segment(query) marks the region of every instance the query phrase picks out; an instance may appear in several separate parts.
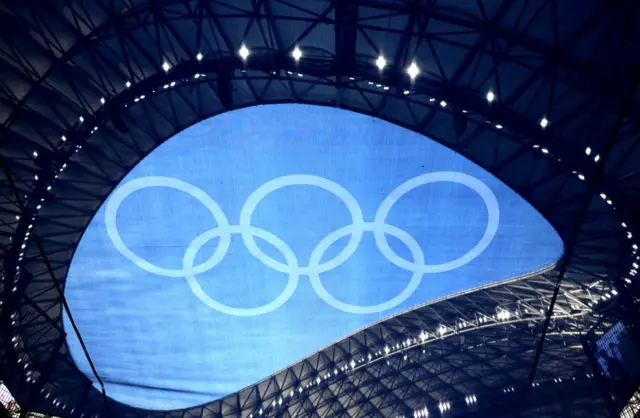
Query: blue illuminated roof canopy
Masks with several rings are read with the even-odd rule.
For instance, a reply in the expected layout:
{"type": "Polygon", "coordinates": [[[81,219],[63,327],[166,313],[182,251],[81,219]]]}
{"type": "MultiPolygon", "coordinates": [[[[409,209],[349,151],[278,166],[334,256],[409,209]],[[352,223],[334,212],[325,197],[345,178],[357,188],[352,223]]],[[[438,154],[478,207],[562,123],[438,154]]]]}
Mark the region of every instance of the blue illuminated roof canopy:
{"type": "MultiPolygon", "coordinates": [[[[428,138],[381,120],[339,109],[302,105],[269,105],[237,110],[200,122],[168,140],[137,165],[116,188],[96,214],[80,242],[69,271],[65,293],[76,322],[111,399],[136,407],[158,410],[185,408],[226,396],[264,378],[327,345],[373,323],[441,297],[550,268],[562,254],[562,241],[548,222],[520,196],[482,168],[428,138]]],[[[75,334],[69,332],[67,340],[75,362],[89,378],[94,379],[75,334]]]]}

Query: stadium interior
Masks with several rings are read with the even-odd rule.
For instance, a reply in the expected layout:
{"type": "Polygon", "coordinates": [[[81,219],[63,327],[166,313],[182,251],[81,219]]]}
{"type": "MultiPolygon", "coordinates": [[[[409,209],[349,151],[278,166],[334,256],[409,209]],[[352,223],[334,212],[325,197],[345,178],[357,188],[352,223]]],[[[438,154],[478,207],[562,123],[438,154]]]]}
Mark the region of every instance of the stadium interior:
{"type": "Polygon", "coordinates": [[[7,0],[0,9],[0,418],[147,418],[372,417],[391,418],[515,417],[640,418],[640,2],[625,0],[7,0]]]}

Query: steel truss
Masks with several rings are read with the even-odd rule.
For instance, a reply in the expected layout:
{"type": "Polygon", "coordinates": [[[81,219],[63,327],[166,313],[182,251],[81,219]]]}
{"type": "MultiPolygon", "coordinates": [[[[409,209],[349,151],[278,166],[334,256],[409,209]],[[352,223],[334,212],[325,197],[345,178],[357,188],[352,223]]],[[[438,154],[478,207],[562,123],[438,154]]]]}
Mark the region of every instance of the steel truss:
{"type": "Polygon", "coordinates": [[[283,1],[249,0],[205,1],[28,1],[0,6],[0,143],[3,166],[0,199],[0,244],[3,254],[0,315],[0,357],[5,381],[24,407],[63,416],[168,417],[273,416],[408,416],[426,406],[432,414],[490,414],[519,408],[522,415],[592,416],[604,409],[595,393],[579,340],[609,303],[632,303],[636,235],[640,232],[634,204],[640,201],[640,114],[635,86],[640,67],[639,15],[635,2],[595,0],[574,4],[556,1],[459,2],[454,5],[430,1],[283,1]],[[553,225],[567,247],[562,263],[545,272],[438,301],[379,323],[337,342],[261,382],[207,406],[165,413],[136,410],[106,399],[75,366],[67,350],[61,320],[65,275],[80,237],[106,196],[141,159],[171,136],[203,119],[246,106],[294,102],[338,107],[380,118],[428,136],[479,164],[521,195],[553,225]],[[413,83],[404,70],[414,59],[422,71],[413,83]],[[242,42],[252,51],[246,61],[236,53],[242,42]],[[373,63],[383,53],[389,64],[380,72],[373,63]],[[305,54],[298,63],[290,54],[297,44],[305,54]],[[464,398],[474,393],[480,401],[466,406],[464,398]],[[485,98],[489,90],[496,95],[492,103],[485,98]]]}

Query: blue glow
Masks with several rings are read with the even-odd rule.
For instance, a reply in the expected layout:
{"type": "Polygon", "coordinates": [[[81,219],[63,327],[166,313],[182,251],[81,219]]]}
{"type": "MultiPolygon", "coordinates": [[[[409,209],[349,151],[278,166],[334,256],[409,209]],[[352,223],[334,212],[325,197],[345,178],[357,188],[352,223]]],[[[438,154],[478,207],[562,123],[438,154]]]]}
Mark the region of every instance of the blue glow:
{"type": "MultiPolygon", "coordinates": [[[[98,211],[81,240],[68,273],[65,296],[110,398],[136,407],[159,410],[184,408],[214,400],[251,384],[373,322],[441,297],[549,267],[561,256],[562,242],[550,225],[518,195],[478,166],[434,141],[381,120],[337,109],[297,105],[272,105],[235,111],[198,123],[164,143],[131,171],[98,211]]],[[[94,378],[74,334],[69,331],[67,341],[76,364],[88,377],[94,378]]]]}

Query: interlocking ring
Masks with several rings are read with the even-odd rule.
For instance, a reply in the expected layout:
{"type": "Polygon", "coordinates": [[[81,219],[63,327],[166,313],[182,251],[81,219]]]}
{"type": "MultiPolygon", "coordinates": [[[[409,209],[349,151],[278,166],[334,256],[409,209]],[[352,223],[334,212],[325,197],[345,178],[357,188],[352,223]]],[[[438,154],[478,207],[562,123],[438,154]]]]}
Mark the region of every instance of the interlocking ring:
{"type": "Polygon", "coordinates": [[[408,180],[390,193],[380,206],[376,214],[374,223],[379,225],[386,224],[386,219],[391,209],[397,200],[415,188],[429,183],[446,182],[457,183],[468,187],[477,192],[483,200],[487,208],[488,214],[488,221],[483,235],[479,242],[468,252],[456,259],[445,263],[432,265],[416,265],[416,262],[410,263],[397,255],[389,246],[384,232],[374,228],[374,235],[377,245],[384,256],[395,265],[409,271],[416,269],[425,273],[435,273],[449,271],[461,267],[479,256],[489,246],[497,231],[499,224],[499,206],[496,198],[491,189],[478,179],[469,175],[457,172],[435,172],[421,175],[408,180]]]}
{"type": "Polygon", "coordinates": [[[229,248],[231,236],[228,221],[224,213],[217,203],[202,190],[186,182],[174,178],[149,176],[132,180],[115,190],[113,194],[108,200],[105,212],[105,221],[107,233],[115,247],[121,254],[144,270],[162,276],[183,278],[190,275],[203,273],[211,269],[221,261],[229,248]],[[136,191],[152,187],[163,187],[170,188],[187,193],[201,202],[209,210],[221,231],[219,246],[211,257],[203,263],[191,270],[163,268],[152,264],[134,253],[125,245],[121,238],[116,225],[117,212],[124,199],[136,191]]]}
{"type": "Polygon", "coordinates": [[[364,231],[362,227],[364,221],[361,209],[354,197],[345,189],[336,183],[321,177],[309,175],[289,175],[274,179],[262,185],[251,194],[242,208],[240,218],[240,226],[243,240],[247,248],[252,255],[273,269],[284,273],[288,273],[288,267],[270,257],[259,249],[249,229],[253,213],[258,203],[271,193],[285,187],[296,185],[308,185],[323,188],[343,200],[352,217],[352,225],[356,226],[346,247],[335,257],[322,265],[318,265],[319,272],[331,270],[346,261],[356,250],[361,240],[364,231]]]}
{"type": "MultiPolygon", "coordinates": [[[[249,230],[252,236],[256,236],[268,242],[281,252],[285,257],[289,271],[289,280],[283,292],[273,301],[260,307],[252,308],[236,308],[225,305],[211,298],[200,286],[195,275],[187,275],[186,278],[189,285],[195,295],[205,304],[214,309],[230,315],[239,316],[255,316],[267,313],[276,309],[286,302],[293,294],[298,285],[299,275],[297,265],[297,260],[292,250],[287,246],[285,242],[270,232],[255,227],[249,226],[249,230]]],[[[196,237],[188,248],[183,259],[183,268],[192,268],[195,257],[202,246],[212,239],[220,237],[221,233],[221,228],[214,228],[196,237]]],[[[233,232],[239,232],[238,228],[233,232]]]]}
{"type": "Polygon", "coordinates": [[[306,275],[318,296],[331,306],[348,313],[361,314],[377,313],[393,308],[408,299],[420,285],[424,274],[448,271],[461,267],[479,256],[489,245],[497,232],[499,221],[499,205],[491,189],[475,177],[459,172],[433,172],[412,178],[395,189],[386,197],[377,211],[373,222],[366,222],[361,209],[354,197],[340,185],[323,177],[301,174],[278,177],[262,185],[251,194],[241,209],[239,225],[230,225],[220,206],[201,189],[178,179],[166,177],[143,177],[128,182],[116,190],[106,204],[105,221],[107,232],[116,249],[125,257],[144,270],[160,276],[185,278],[195,296],[211,308],[233,316],[253,316],[265,314],[278,308],[288,301],[297,287],[301,275],[306,275]],[[386,218],[397,200],[416,187],[435,182],[453,182],[469,187],[483,199],[489,215],[486,229],[481,239],[471,250],[454,260],[445,263],[430,265],[424,263],[424,254],[418,242],[407,232],[395,226],[386,224],[386,218]],[[136,191],[151,187],[168,187],[187,193],[205,205],[218,225],[201,234],[190,243],[185,252],[182,269],[172,269],[156,266],[132,252],[122,241],[116,225],[117,211],[124,199],[136,191]],[[300,266],[294,251],[282,240],[273,233],[251,225],[252,216],[258,204],[268,195],[280,189],[293,186],[312,186],[324,189],[342,200],[351,214],[351,223],[331,232],[316,245],[312,252],[307,266],[300,266]],[[201,287],[196,276],[210,270],[220,263],[229,249],[231,238],[235,234],[240,234],[248,250],[255,258],[272,269],[290,275],[287,284],[279,296],[271,302],[255,308],[239,308],[231,307],[213,299],[201,287]],[[385,258],[395,265],[412,273],[410,281],[406,288],[392,299],[376,305],[364,306],[349,304],[337,299],[326,290],[320,279],[320,274],[334,269],[346,262],[358,248],[364,232],[373,232],[376,244],[385,258]],[[199,265],[194,265],[196,255],[203,245],[215,238],[219,239],[218,246],[211,257],[199,265]],[[409,249],[413,259],[409,261],[400,257],[392,250],[387,241],[386,235],[393,235],[409,249]],[[286,264],[271,257],[262,251],[255,241],[256,237],[266,241],[283,254],[286,264]],[[321,262],[327,249],[338,240],[349,235],[349,241],[339,254],[327,261],[321,262]]]}

